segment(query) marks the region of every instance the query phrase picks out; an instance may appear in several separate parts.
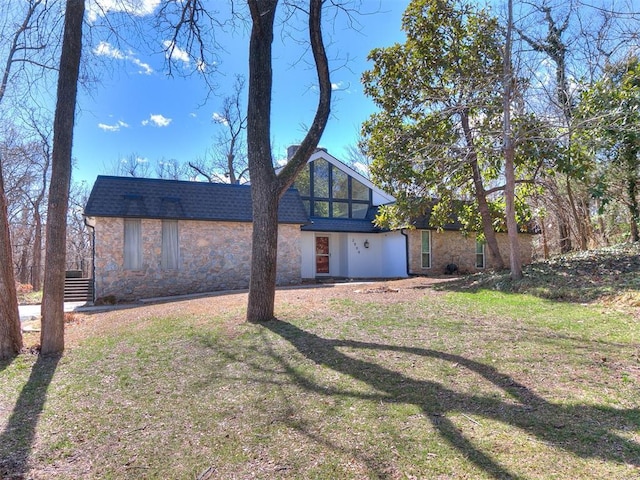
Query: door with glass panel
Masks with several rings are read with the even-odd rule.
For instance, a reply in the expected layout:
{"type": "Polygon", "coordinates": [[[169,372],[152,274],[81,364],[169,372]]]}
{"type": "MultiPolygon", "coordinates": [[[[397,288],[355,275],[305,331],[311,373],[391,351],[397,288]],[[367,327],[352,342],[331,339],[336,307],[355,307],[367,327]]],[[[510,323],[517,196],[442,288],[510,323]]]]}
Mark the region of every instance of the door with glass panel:
{"type": "Polygon", "coordinates": [[[316,268],[316,275],[329,275],[330,271],[329,267],[330,261],[329,238],[328,236],[315,236],[315,242],[316,260],[315,264],[316,268]]]}

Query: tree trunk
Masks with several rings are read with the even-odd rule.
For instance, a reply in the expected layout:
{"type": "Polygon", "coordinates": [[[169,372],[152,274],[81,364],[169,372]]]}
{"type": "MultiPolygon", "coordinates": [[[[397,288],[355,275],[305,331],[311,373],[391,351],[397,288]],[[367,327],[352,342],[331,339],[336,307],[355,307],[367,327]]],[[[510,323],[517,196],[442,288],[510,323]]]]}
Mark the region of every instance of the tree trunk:
{"type": "Polygon", "coordinates": [[[42,267],[42,222],[40,213],[39,212],[40,204],[38,201],[35,205],[34,216],[35,229],[34,230],[34,240],[32,254],[32,270],[31,281],[34,291],[39,291],[42,287],[41,273],[42,267]]]}
{"type": "Polygon", "coordinates": [[[272,54],[273,26],[277,5],[277,0],[250,2],[252,21],[249,58],[249,72],[247,142],[251,182],[253,223],[251,269],[247,316],[248,321],[267,321],[273,319],[276,280],[277,228],[277,198],[274,194],[272,187],[275,181],[275,173],[272,164],[270,136],[272,82],[272,54]]]}
{"type": "Polygon", "coordinates": [[[518,227],[516,219],[515,198],[515,147],[512,135],[511,124],[511,103],[513,79],[511,63],[511,39],[513,23],[512,0],[508,0],[508,19],[504,60],[504,93],[503,104],[504,126],[504,138],[503,142],[505,165],[505,198],[506,204],[505,211],[510,250],[510,276],[512,280],[522,280],[522,265],[518,235],[518,227]]]}
{"type": "Polygon", "coordinates": [[[24,245],[23,246],[20,253],[20,259],[18,265],[18,281],[22,284],[26,284],[31,283],[31,277],[29,271],[29,244],[31,243],[31,239],[23,238],[24,245]]]}
{"type": "Polygon", "coordinates": [[[85,5],[85,0],[66,0],[64,32],[59,71],[56,108],[55,114],[52,159],[52,171],[50,184],[46,230],[45,270],[42,309],[41,350],[42,355],[63,353],[64,347],[64,289],[66,262],[66,226],[69,197],[73,135],[78,80],[82,46],[82,28],[85,5]]]}
{"type": "Polygon", "coordinates": [[[33,205],[34,213],[34,239],[32,255],[32,264],[33,268],[32,275],[32,284],[35,291],[40,291],[42,288],[42,245],[43,241],[42,228],[43,228],[41,212],[41,208],[47,188],[49,167],[50,165],[50,152],[46,138],[43,134],[42,138],[43,144],[46,145],[44,152],[44,157],[45,161],[42,170],[42,187],[33,205]]]}
{"type": "Polygon", "coordinates": [[[640,208],[638,202],[638,177],[637,173],[638,165],[638,150],[632,146],[630,154],[627,154],[627,170],[626,174],[627,192],[629,198],[630,228],[630,237],[632,242],[636,242],[640,241],[639,222],[640,224],[640,208]]]}
{"type": "Polygon", "coordinates": [[[15,281],[14,275],[8,216],[7,201],[5,193],[1,162],[0,164],[0,296],[1,300],[0,305],[0,359],[5,359],[17,355],[21,351],[23,344],[19,314],[15,281]]]}
{"type": "Polygon", "coordinates": [[[500,253],[495,232],[493,225],[493,219],[490,212],[483,183],[480,169],[478,164],[476,152],[467,112],[461,112],[461,121],[467,146],[469,150],[470,162],[474,186],[474,191],[479,212],[482,220],[483,232],[492,262],[494,268],[501,270],[505,267],[503,258],[500,253]]]}
{"type": "Polygon", "coordinates": [[[277,270],[278,214],[278,197],[271,191],[265,188],[255,188],[252,181],[253,222],[251,271],[247,319],[252,322],[267,321],[274,318],[275,300],[275,293],[277,270]]]}
{"type": "Polygon", "coordinates": [[[247,122],[247,141],[249,166],[251,181],[253,222],[251,272],[247,316],[249,322],[269,321],[274,318],[275,294],[277,265],[278,205],[280,197],[292,183],[317,146],[326,125],[330,113],[331,85],[327,58],[322,40],[321,25],[321,13],[323,0],[310,0],[309,17],[310,40],[320,87],[319,103],[313,122],[295,155],[289,161],[278,176],[275,172],[271,154],[270,133],[270,120],[272,89],[272,54],[273,26],[278,0],[249,0],[252,22],[249,61],[249,80],[247,122]]]}

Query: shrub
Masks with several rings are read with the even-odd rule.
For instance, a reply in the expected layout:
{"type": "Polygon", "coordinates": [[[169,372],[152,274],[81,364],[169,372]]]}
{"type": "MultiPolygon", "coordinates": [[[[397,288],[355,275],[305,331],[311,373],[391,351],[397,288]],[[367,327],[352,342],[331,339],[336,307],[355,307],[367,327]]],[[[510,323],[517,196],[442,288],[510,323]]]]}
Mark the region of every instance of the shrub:
{"type": "Polygon", "coordinates": [[[30,284],[24,284],[17,282],[16,283],[16,290],[18,294],[27,294],[33,292],[33,286],[30,284]]]}

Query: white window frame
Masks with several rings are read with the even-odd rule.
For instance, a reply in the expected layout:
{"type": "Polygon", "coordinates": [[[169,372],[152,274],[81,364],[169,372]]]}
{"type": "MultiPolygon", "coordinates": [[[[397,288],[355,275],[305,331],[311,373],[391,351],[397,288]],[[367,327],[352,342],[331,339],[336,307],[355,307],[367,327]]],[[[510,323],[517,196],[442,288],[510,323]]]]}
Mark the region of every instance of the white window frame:
{"type": "Polygon", "coordinates": [[[179,239],[178,220],[174,220],[162,219],[162,236],[161,259],[161,266],[163,270],[177,270],[179,267],[179,239]]]}
{"type": "Polygon", "coordinates": [[[142,270],[142,230],[141,219],[137,218],[124,218],[124,270],[142,270]]]}
{"type": "Polygon", "coordinates": [[[421,230],[421,268],[426,269],[430,269],[432,265],[432,246],[431,230],[421,230]],[[427,249],[425,252],[425,233],[427,240],[427,249]],[[427,260],[427,265],[425,265],[425,257],[427,260]]]}

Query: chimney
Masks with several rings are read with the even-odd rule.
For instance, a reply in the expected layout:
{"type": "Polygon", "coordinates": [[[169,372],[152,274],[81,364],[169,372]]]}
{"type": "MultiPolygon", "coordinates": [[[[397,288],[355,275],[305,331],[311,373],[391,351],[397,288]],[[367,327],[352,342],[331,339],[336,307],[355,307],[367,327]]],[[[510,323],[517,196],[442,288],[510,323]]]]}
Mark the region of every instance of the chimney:
{"type": "Polygon", "coordinates": [[[298,144],[296,145],[292,145],[287,148],[287,160],[290,160],[294,155],[298,149],[300,145],[298,144]]]}

